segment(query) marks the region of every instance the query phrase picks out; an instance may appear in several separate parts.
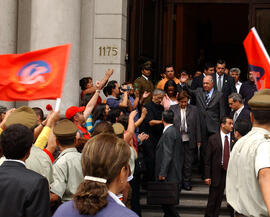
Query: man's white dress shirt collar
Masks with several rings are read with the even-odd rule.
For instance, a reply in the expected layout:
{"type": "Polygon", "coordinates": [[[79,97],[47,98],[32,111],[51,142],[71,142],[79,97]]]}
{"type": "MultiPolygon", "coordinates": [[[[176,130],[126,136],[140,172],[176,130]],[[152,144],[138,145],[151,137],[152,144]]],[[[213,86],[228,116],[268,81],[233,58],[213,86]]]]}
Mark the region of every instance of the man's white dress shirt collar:
{"type": "Polygon", "coordinates": [[[142,78],[143,76],[147,81],[149,78],[142,74],[142,78]]]}
{"type": "Polygon", "coordinates": [[[168,125],[164,127],[163,132],[164,133],[169,127],[173,125],[174,124],[168,124],[168,125]]]}
{"type": "Polygon", "coordinates": [[[18,162],[24,165],[25,167],[25,162],[21,161],[22,160],[10,159],[5,159],[5,161],[18,162]]]}

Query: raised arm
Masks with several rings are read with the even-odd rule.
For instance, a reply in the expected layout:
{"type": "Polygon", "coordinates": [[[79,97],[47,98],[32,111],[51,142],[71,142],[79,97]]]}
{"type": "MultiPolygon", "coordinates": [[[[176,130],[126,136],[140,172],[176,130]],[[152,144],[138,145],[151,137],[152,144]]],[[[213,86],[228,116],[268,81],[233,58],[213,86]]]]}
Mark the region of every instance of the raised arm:
{"type": "Polygon", "coordinates": [[[87,104],[84,111],[83,116],[84,114],[84,118],[86,121],[89,115],[90,115],[94,108],[98,99],[100,92],[101,89],[100,82],[96,82],[96,85],[97,89],[95,93],[92,97],[90,101],[87,104]]]}
{"type": "Polygon", "coordinates": [[[135,127],[139,127],[141,125],[147,114],[147,109],[144,107],[143,106],[140,118],[135,122],[135,127]]]}
{"type": "Polygon", "coordinates": [[[126,90],[123,94],[123,98],[119,105],[119,107],[127,107],[128,105],[128,93],[126,90]]]}
{"type": "Polygon", "coordinates": [[[124,140],[129,143],[132,138],[133,135],[135,131],[136,126],[135,128],[135,126],[134,119],[137,113],[137,111],[135,110],[131,112],[129,116],[128,127],[128,128],[125,134],[124,135],[124,140]]]}
{"type": "MultiPolygon", "coordinates": [[[[105,74],[104,78],[100,81],[100,89],[104,88],[104,87],[107,83],[112,74],[113,74],[114,70],[112,69],[108,69],[105,74]]],[[[95,92],[95,91],[99,89],[98,88],[96,85],[90,88],[88,88],[82,92],[84,92],[84,94],[91,94],[95,92]]]]}

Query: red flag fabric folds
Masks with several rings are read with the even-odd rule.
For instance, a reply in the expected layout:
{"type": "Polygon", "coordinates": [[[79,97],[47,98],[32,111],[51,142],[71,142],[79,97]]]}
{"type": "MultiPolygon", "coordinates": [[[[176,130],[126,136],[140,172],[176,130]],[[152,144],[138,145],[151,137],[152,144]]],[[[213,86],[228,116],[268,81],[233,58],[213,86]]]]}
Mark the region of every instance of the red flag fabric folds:
{"type": "Polygon", "coordinates": [[[44,99],[52,99],[61,98],[65,75],[68,61],[69,53],[71,45],[69,44],[29,52],[22,54],[14,54],[0,55],[0,100],[9,101],[31,100],[44,99]]]}
{"type": "Polygon", "coordinates": [[[250,31],[244,42],[243,42],[247,57],[249,65],[250,71],[253,72],[258,90],[268,88],[270,88],[270,59],[268,54],[257,32],[255,28],[253,27],[250,31]]]}

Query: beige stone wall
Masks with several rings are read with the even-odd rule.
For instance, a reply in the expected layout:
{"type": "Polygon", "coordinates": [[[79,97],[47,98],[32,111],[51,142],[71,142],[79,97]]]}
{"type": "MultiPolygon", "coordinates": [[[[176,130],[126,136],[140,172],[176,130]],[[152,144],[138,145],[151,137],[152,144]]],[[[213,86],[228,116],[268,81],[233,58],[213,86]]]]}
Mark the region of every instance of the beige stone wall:
{"type": "MultiPolygon", "coordinates": [[[[79,79],[85,76],[92,76],[95,81],[101,79],[108,68],[114,68],[115,72],[112,78],[122,82],[125,80],[126,29],[127,21],[127,0],[18,0],[0,0],[0,49],[1,53],[20,53],[59,45],[71,42],[72,46],[64,89],[61,106],[62,114],[70,106],[79,104],[79,96],[80,92],[79,83],[79,79]]],[[[16,106],[24,105],[35,106],[45,108],[47,103],[55,104],[54,100],[38,100],[40,101],[20,102],[16,102],[16,106]]],[[[0,104],[5,104],[11,107],[14,103],[8,103],[0,102],[0,104]]]]}
{"type": "Polygon", "coordinates": [[[126,46],[127,12],[127,0],[95,0],[95,15],[94,38],[94,72],[93,76],[95,81],[101,79],[104,74],[104,71],[110,68],[114,68],[115,72],[112,78],[122,83],[125,79],[125,64],[126,46]]]}
{"type": "MultiPolygon", "coordinates": [[[[17,47],[17,0],[4,0],[0,1],[0,12],[1,10],[0,17],[0,54],[9,54],[16,53],[17,47]]],[[[14,102],[6,102],[2,101],[1,100],[0,105],[4,106],[9,107],[9,108],[14,107],[14,102]]]]}

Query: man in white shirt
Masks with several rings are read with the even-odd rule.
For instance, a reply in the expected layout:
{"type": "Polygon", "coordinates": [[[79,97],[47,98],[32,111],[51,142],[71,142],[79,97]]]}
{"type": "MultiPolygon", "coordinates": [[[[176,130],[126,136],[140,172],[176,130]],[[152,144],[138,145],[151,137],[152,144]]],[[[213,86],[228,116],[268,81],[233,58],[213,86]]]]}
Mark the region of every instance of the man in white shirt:
{"type": "Polygon", "coordinates": [[[209,137],[208,144],[206,148],[205,167],[205,183],[210,186],[208,201],[206,210],[205,217],[218,217],[224,193],[226,177],[226,173],[230,155],[230,151],[233,145],[232,142],[232,138],[231,133],[233,129],[233,120],[229,117],[223,117],[221,123],[220,132],[213,135],[209,137]]]}
{"type": "Polygon", "coordinates": [[[243,83],[239,81],[239,79],[241,71],[239,68],[231,68],[230,71],[230,76],[234,78],[235,83],[235,87],[237,91],[238,94],[239,92],[242,84],[243,83]]]}
{"type": "Polygon", "coordinates": [[[270,134],[270,89],[265,89],[255,94],[248,103],[252,111],[253,125],[252,130],[246,135],[238,140],[231,153],[227,174],[226,194],[228,202],[234,209],[237,212],[235,216],[270,216],[270,134]]]}

